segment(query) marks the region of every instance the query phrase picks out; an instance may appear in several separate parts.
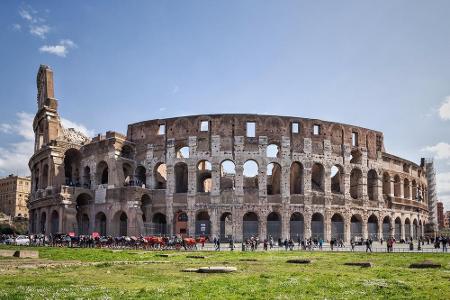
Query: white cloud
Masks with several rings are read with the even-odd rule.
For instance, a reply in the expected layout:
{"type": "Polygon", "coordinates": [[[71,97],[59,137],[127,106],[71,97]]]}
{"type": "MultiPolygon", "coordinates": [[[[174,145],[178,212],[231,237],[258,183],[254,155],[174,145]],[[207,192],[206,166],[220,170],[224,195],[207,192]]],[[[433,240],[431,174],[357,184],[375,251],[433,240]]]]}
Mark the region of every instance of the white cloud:
{"type": "Polygon", "coordinates": [[[450,210],[450,172],[445,172],[443,173],[438,173],[436,176],[436,180],[438,196],[438,201],[439,201],[443,202],[447,210],[450,210]]]}
{"type": "Polygon", "coordinates": [[[68,39],[65,39],[60,41],[57,45],[45,45],[39,48],[40,53],[47,53],[55,55],[62,57],[66,57],[69,51],[69,49],[76,48],[76,44],[72,41],[68,39]]]}
{"type": "Polygon", "coordinates": [[[21,31],[22,26],[19,24],[16,23],[12,25],[12,30],[15,31],[21,31]]]}
{"type": "Polygon", "coordinates": [[[62,118],[61,117],[61,122],[64,128],[73,128],[78,131],[89,137],[91,137],[95,134],[93,130],[90,130],[85,126],[81,124],[73,122],[69,120],[62,118]]]}
{"type": "Polygon", "coordinates": [[[161,112],[165,111],[166,109],[166,107],[160,107],[159,110],[161,112]]]}
{"type": "Polygon", "coordinates": [[[422,149],[422,151],[424,151],[432,153],[434,156],[435,154],[436,159],[450,159],[450,144],[443,142],[439,142],[439,143],[433,146],[428,146],[422,149]]]}
{"type": "Polygon", "coordinates": [[[33,18],[32,13],[35,12],[31,10],[31,7],[27,6],[29,7],[21,7],[19,10],[19,15],[24,19],[30,22],[34,22],[34,16],[33,18]]]}
{"type": "Polygon", "coordinates": [[[47,34],[50,30],[50,27],[44,24],[45,25],[31,25],[30,28],[30,32],[31,34],[40,38],[45,39],[47,34]]]}
{"type": "Polygon", "coordinates": [[[443,102],[442,102],[440,107],[439,110],[439,115],[442,120],[450,120],[450,96],[447,96],[443,102]]]}
{"type": "MultiPolygon", "coordinates": [[[[17,142],[0,146],[0,175],[7,175],[11,173],[17,173],[21,175],[29,175],[28,162],[33,153],[34,145],[34,134],[32,126],[34,115],[24,112],[20,112],[16,114],[17,118],[14,123],[4,123],[0,124],[0,133],[14,135],[17,137],[17,142]]],[[[65,128],[73,128],[89,136],[93,136],[93,131],[87,129],[84,125],[65,119],[60,120],[65,128]]]]}

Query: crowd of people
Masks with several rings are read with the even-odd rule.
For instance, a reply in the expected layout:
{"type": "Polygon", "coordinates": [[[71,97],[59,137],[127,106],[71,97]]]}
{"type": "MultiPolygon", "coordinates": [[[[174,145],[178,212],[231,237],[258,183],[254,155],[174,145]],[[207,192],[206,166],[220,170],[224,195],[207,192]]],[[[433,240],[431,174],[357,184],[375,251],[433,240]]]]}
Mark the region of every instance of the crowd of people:
{"type": "MultiPolygon", "coordinates": [[[[21,236],[2,234],[0,236],[0,244],[20,244],[15,242],[19,237],[22,239],[27,238],[26,242],[19,245],[40,246],[65,247],[98,248],[124,248],[147,249],[179,249],[184,248],[185,250],[196,249],[198,244],[203,249],[208,239],[207,237],[191,238],[186,239],[177,236],[163,237],[147,237],[141,236],[137,237],[120,236],[122,237],[102,236],[84,235],[76,236],[65,234],[53,234],[47,235],[41,234],[26,236],[21,236]]],[[[279,237],[276,241],[271,235],[262,241],[256,236],[252,236],[245,239],[242,245],[241,251],[257,251],[261,242],[263,251],[268,251],[274,249],[294,250],[297,242],[298,249],[311,251],[315,249],[322,250],[324,246],[324,240],[320,238],[308,238],[303,239],[299,238],[294,242],[293,238],[283,240],[279,237]]],[[[382,246],[385,242],[387,252],[394,252],[394,245],[398,243],[403,244],[408,244],[411,251],[416,250],[421,251],[424,244],[433,245],[435,249],[442,249],[442,252],[448,252],[448,244],[450,244],[450,238],[442,235],[435,238],[425,237],[421,237],[416,241],[417,245],[416,248],[412,238],[397,241],[393,236],[385,240],[382,237],[379,241],[382,246]]],[[[353,239],[350,242],[350,251],[355,251],[355,245],[365,245],[365,252],[372,252],[372,248],[373,240],[370,238],[357,240],[353,239]]],[[[329,249],[333,251],[338,248],[347,250],[343,240],[334,238],[329,241],[329,249]]],[[[214,250],[221,251],[221,239],[215,236],[212,241],[214,245],[214,250]]],[[[235,243],[233,239],[228,239],[230,252],[235,250],[235,243]]]]}

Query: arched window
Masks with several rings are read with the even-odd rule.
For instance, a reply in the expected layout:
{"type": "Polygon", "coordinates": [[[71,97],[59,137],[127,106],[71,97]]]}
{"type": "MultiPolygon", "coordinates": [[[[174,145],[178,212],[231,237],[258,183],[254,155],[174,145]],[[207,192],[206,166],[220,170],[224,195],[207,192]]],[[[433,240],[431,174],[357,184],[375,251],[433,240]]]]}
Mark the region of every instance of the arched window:
{"type": "Polygon", "coordinates": [[[410,188],[411,188],[409,180],[406,177],[403,182],[404,192],[404,198],[406,199],[410,199],[410,188]]]}
{"type": "Polygon", "coordinates": [[[134,184],[134,182],[132,174],[132,168],[130,164],[126,163],[125,162],[122,166],[123,173],[124,179],[124,186],[129,186],[129,185],[133,186],[134,184]]]}
{"type": "Polygon", "coordinates": [[[81,154],[79,150],[71,148],[66,151],[64,155],[64,162],[65,180],[65,184],[71,186],[75,186],[80,185],[80,177],[79,173],[81,160],[81,154]]]}
{"type": "Polygon", "coordinates": [[[391,193],[391,179],[389,174],[385,172],[383,175],[383,194],[386,195],[390,195],[391,193]]]}
{"type": "Polygon", "coordinates": [[[275,158],[279,156],[279,146],[275,144],[271,144],[267,146],[266,152],[266,156],[269,158],[275,158]]]}
{"type": "Polygon", "coordinates": [[[311,170],[311,187],[313,191],[324,192],[324,166],[318,163],[314,163],[311,170]]]}
{"type": "Polygon", "coordinates": [[[247,212],[243,217],[243,227],[242,225],[243,231],[243,239],[245,240],[252,237],[258,237],[259,235],[259,220],[257,214],[253,212],[247,212]]]}
{"type": "Polygon", "coordinates": [[[258,164],[253,160],[249,160],[244,163],[243,167],[244,167],[243,173],[244,177],[244,186],[243,184],[244,191],[247,190],[257,190],[258,188],[258,164]]]}
{"type": "Polygon", "coordinates": [[[146,182],[146,171],[145,167],[141,166],[138,166],[135,171],[135,177],[136,185],[139,186],[145,186],[146,182]]]}
{"type": "Polygon", "coordinates": [[[97,179],[99,184],[108,184],[109,182],[109,172],[107,163],[103,161],[101,161],[97,166],[97,171],[98,177],[97,179]]]}
{"type": "Polygon", "coordinates": [[[134,152],[132,147],[128,145],[124,145],[122,148],[121,153],[121,157],[128,159],[133,159],[133,152],[134,152]]]}
{"type": "Polygon", "coordinates": [[[175,189],[176,193],[187,193],[188,189],[188,168],[186,164],[182,162],[180,162],[175,165],[174,169],[175,175],[175,189]]]}
{"type": "Polygon", "coordinates": [[[221,163],[220,182],[220,187],[221,191],[228,190],[234,190],[235,186],[235,178],[236,174],[235,165],[231,160],[226,160],[221,163]]]}
{"type": "Polygon", "coordinates": [[[267,194],[270,195],[276,195],[280,194],[281,190],[281,166],[277,163],[269,163],[267,167],[267,194]]]}
{"type": "Polygon", "coordinates": [[[303,168],[302,164],[298,162],[294,162],[291,166],[290,171],[290,193],[293,194],[303,194],[303,168]]]}
{"type": "Polygon", "coordinates": [[[362,162],[362,154],[360,150],[359,149],[355,149],[351,151],[350,163],[355,164],[361,164],[362,162]]]}
{"type": "Polygon", "coordinates": [[[84,168],[83,175],[83,187],[88,189],[91,188],[91,173],[89,165],[84,168]]]}
{"type": "Polygon", "coordinates": [[[397,197],[401,197],[401,183],[400,178],[397,174],[394,178],[394,196],[397,197]]]}
{"type": "Polygon", "coordinates": [[[351,171],[350,178],[350,194],[353,199],[358,199],[362,197],[362,190],[363,186],[362,179],[362,173],[360,169],[355,168],[351,171]]]}
{"type": "Polygon", "coordinates": [[[187,146],[182,146],[184,147],[180,147],[176,152],[176,157],[179,158],[189,158],[190,156],[190,148],[187,146]]]}
{"type": "Polygon", "coordinates": [[[43,168],[42,181],[42,187],[45,188],[49,185],[48,181],[49,175],[49,168],[47,164],[45,164],[43,168]]]}
{"type": "Polygon", "coordinates": [[[372,169],[368,171],[367,183],[368,195],[369,200],[377,200],[378,196],[378,176],[376,171],[372,169]]]}
{"type": "Polygon", "coordinates": [[[271,212],[267,217],[267,234],[270,239],[271,236],[274,240],[278,240],[281,236],[281,219],[279,214],[275,212],[271,212]]]}
{"type": "Polygon", "coordinates": [[[341,214],[337,213],[336,213],[332,216],[331,221],[331,238],[337,240],[343,240],[344,238],[344,219],[341,214]]]}
{"type": "Polygon", "coordinates": [[[331,179],[331,192],[337,194],[343,194],[345,189],[344,178],[344,173],[343,168],[339,165],[334,165],[331,169],[330,175],[331,179]]]}
{"type": "Polygon", "coordinates": [[[206,160],[201,160],[197,165],[197,192],[204,192],[208,193],[211,191],[212,187],[212,181],[211,177],[212,167],[210,162],[206,160]]]}
{"type": "Polygon", "coordinates": [[[158,189],[166,189],[167,175],[167,169],[166,164],[162,163],[161,163],[157,165],[156,165],[154,174],[155,184],[155,188],[158,189]]]}

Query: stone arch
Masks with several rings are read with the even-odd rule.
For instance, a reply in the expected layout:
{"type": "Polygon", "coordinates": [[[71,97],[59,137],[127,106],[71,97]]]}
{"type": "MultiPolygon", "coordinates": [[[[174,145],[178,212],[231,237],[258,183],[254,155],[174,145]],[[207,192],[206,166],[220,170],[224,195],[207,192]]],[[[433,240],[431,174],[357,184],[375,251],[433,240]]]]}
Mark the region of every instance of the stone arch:
{"type": "Polygon", "coordinates": [[[413,200],[417,200],[417,196],[418,192],[416,180],[414,178],[412,181],[412,198],[413,200]]]}
{"type": "Polygon", "coordinates": [[[107,234],[107,219],[106,214],[102,212],[98,212],[95,217],[95,228],[96,232],[98,232],[100,236],[106,236],[107,234]]]}
{"type": "Polygon", "coordinates": [[[204,193],[209,193],[212,189],[212,166],[210,162],[206,160],[202,160],[198,162],[197,167],[197,192],[204,193]]]}
{"type": "Polygon", "coordinates": [[[177,212],[176,211],[174,218],[174,224],[175,234],[179,236],[186,236],[188,232],[187,233],[188,227],[188,216],[186,212],[181,210],[177,212]]]}
{"type": "Polygon", "coordinates": [[[50,226],[50,233],[53,234],[59,233],[60,228],[59,227],[59,214],[57,210],[53,210],[52,215],[51,213],[50,226]]]}
{"type": "Polygon", "coordinates": [[[335,213],[331,218],[331,239],[339,240],[343,240],[344,238],[344,217],[339,213],[335,213]]]}
{"type": "Polygon", "coordinates": [[[378,196],[378,176],[377,172],[373,169],[372,169],[368,171],[367,178],[367,182],[368,196],[369,200],[373,200],[373,201],[377,200],[378,196]]]}
{"type": "Polygon", "coordinates": [[[254,212],[247,212],[243,217],[243,240],[247,239],[251,237],[258,237],[259,233],[259,220],[258,215],[254,212]]]}
{"type": "Polygon", "coordinates": [[[399,175],[395,175],[394,178],[394,197],[401,197],[401,181],[399,175]]]}
{"type": "Polygon", "coordinates": [[[395,220],[394,236],[396,240],[396,241],[400,241],[401,237],[401,228],[402,224],[400,216],[399,218],[398,216],[395,220]]]}
{"type": "Polygon", "coordinates": [[[350,231],[351,233],[351,239],[356,242],[362,240],[363,236],[363,232],[362,227],[363,220],[361,216],[362,215],[357,214],[353,214],[350,221],[351,225],[350,231]]]}
{"type": "Polygon", "coordinates": [[[410,199],[410,182],[408,178],[404,178],[403,183],[403,188],[404,194],[403,198],[408,199],[410,199]]]}
{"type": "Polygon", "coordinates": [[[225,160],[221,162],[220,183],[220,187],[221,191],[229,190],[233,190],[235,189],[236,167],[233,161],[229,160],[225,160]]]}
{"type": "Polygon", "coordinates": [[[267,236],[270,237],[270,236],[275,240],[279,240],[277,239],[282,238],[281,233],[281,216],[276,212],[271,212],[267,217],[267,236]]]}
{"type": "Polygon", "coordinates": [[[344,170],[342,166],[338,165],[334,165],[331,169],[330,175],[331,179],[331,192],[337,194],[344,194],[345,189],[344,170]]]}
{"type": "Polygon", "coordinates": [[[190,147],[186,146],[181,146],[183,147],[179,147],[176,151],[176,157],[181,159],[185,159],[190,157],[190,147]]]}
{"type": "Polygon", "coordinates": [[[174,167],[175,179],[175,189],[176,193],[187,193],[188,189],[188,167],[186,163],[182,162],[178,162],[174,167]]]}
{"type": "Polygon", "coordinates": [[[80,168],[81,160],[82,156],[80,151],[79,150],[74,148],[71,148],[64,152],[64,162],[63,160],[64,168],[65,180],[65,184],[71,186],[75,186],[80,185],[80,168]]]}
{"type": "Polygon", "coordinates": [[[383,194],[389,196],[391,193],[391,178],[389,174],[390,173],[384,172],[383,175],[383,194]]]}
{"type": "Polygon", "coordinates": [[[258,173],[259,168],[257,162],[253,160],[247,160],[244,164],[243,166],[244,184],[243,183],[244,192],[254,190],[258,190],[258,173]]]}
{"type": "Polygon", "coordinates": [[[116,229],[115,231],[118,236],[127,236],[128,234],[128,217],[126,213],[124,211],[120,210],[115,215],[113,219],[113,223],[116,229]]]}
{"type": "Polygon", "coordinates": [[[155,189],[166,189],[167,183],[167,168],[165,163],[159,163],[155,166],[154,173],[155,189]]]}
{"type": "Polygon", "coordinates": [[[160,236],[168,234],[167,233],[167,220],[165,215],[161,213],[155,213],[153,216],[152,220],[153,230],[152,230],[155,235],[160,235],[160,236]]]}
{"type": "Polygon", "coordinates": [[[134,174],[136,185],[139,186],[144,186],[145,188],[146,182],[146,169],[144,166],[140,165],[135,169],[135,176],[134,174]]]}
{"type": "Polygon", "coordinates": [[[101,161],[101,162],[97,164],[97,182],[100,184],[108,184],[109,182],[109,170],[108,165],[105,161],[101,161]]]}
{"type": "Polygon", "coordinates": [[[413,222],[412,227],[413,225],[412,231],[413,233],[412,238],[416,240],[418,237],[418,230],[419,225],[417,219],[414,219],[413,222]]]}
{"type": "Polygon", "coordinates": [[[272,162],[268,164],[267,169],[267,194],[270,195],[277,195],[281,193],[281,166],[277,163],[272,162]]]}
{"type": "Polygon", "coordinates": [[[40,233],[45,234],[47,233],[47,216],[46,212],[42,212],[41,214],[39,230],[40,233]]]}
{"type": "Polygon", "coordinates": [[[233,237],[233,223],[232,214],[229,212],[224,212],[220,217],[220,239],[224,241],[231,240],[233,237]]]}
{"type": "Polygon", "coordinates": [[[150,217],[151,213],[152,200],[150,196],[147,194],[143,194],[141,198],[141,204],[142,218],[144,223],[149,222],[148,218],[150,217]]]}
{"type": "Polygon", "coordinates": [[[323,241],[324,237],[324,218],[322,214],[317,212],[318,213],[314,213],[311,218],[311,238],[319,240],[322,239],[323,241]]]}
{"type": "Polygon", "coordinates": [[[90,205],[93,203],[93,199],[92,199],[91,195],[90,195],[86,193],[82,193],[77,196],[76,201],[76,209],[77,213],[76,215],[78,226],[78,234],[81,235],[86,235],[90,234],[91,229],[90,231],[89,209],[90,205]]]}
{"type": "Polygon", "coordinates": [[[45,190],[49,184],[48,180],[49,178],[49,168],[48,164],[46,164],[43,166],[42,177],[42,186],[45,190]]]}
{"type": "Polygon", "coordinates": [[[358,149],[354,149],[351,151],[350,162],[352,164],[362,164],[362,152],[358,149]]]}
{"type": "Polygon", "coordinates": [[[290,219],[290,238],[296,241],[303,240],[304,238],[304,216],[299,212],[295,212],[291,214],[290,219]]]}
{"type": "Polygon", "coordinates": [[[368,237],[373,240],[378,240],[378,217],[373,214],[371,214],[368,219],[367,227],[368,233],[368,237]]]}
{"type": "Polygon", "coordinates": [[[90,189],[91,187],[91,171],[89,166],[85,166],[83,170],[83,187],[86,188],[90,189]]]}
{"type": "Polygon", "coordinates": [[[195,234],[197,236],[209,236],[211,232],[211,224],[210,217],[207,211],[201,211],[196,214],[195,234]]]}
{"type": "Polygon", "coordinates": [[[324,192],[324,175],[325,173],[323,165],[319,163],[314,163],[311,170],[311,187],[313,191],[324,192]]]}
{"type": "Polygon", "coordinates": [[[303,194],[303,188],[304,184],[303,179],[304,173],[304,169],[302,164],[298,162],[294,162],[291,164],[290,171],[290,194],[303,194]]]}
{"type": "Polygon", "coordinates": [[[382,229],[383,239],[386,240],[390,238],[391,236],[391,218],[389,216],[385,216],[383,220],[382,229]]]}
{"type": "Polygon", "coordinates": [[[120,155],[122,158],[129,159],[133,159],[134,155],[134,151],[132,147],[129,145],[123,145],[121,151],[120,155]]]}
{"type": "Polygon", "coordinates": [[[350,194],[353,199],[360,199],[362,198],[363,190],[363,184],[362,171],[358,168],[353,168],[350,175],[350,194]]]}
{"type": "Polygon", "coordinates": [[[280,156],[280,148],[278,144],[272,143],[273,144],[269,144],[266,149],[266,157],[271,158],[276,158],[280,156]]]}
{"type": "Polygon", "coordinates": [[[405,239],[406,240],[412,239],[411,238],[411,222],[409,218],[406,218],[404,222],[405,239]]]}
{"type": "Polygon", "coordinates": [[[124,182],[124,186],[129,186],[129,185],[133,186],[134,184],[132,166],[128,163],[124,163],[123,162],[122,167],[124,182]]]}

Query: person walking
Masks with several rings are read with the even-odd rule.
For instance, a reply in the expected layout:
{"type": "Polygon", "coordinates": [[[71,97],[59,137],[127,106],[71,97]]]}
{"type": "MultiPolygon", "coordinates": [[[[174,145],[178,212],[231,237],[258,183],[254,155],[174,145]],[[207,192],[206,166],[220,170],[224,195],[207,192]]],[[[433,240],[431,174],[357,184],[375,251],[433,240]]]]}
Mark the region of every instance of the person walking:
{"type": "Polygon", "coordinates": [[[365,241],[366,247],[366,252],[370,252],[368,251],[372,252],[371,246],[371,242],[370,239],[366,239],[366,243],[365,241]]]}
{"type": "Polygon", "coordinates": [[[352,238],[350,242],[351,246],[351,251],[354,252],[355,247],[355,243],[353,239],[352,238]]]}

